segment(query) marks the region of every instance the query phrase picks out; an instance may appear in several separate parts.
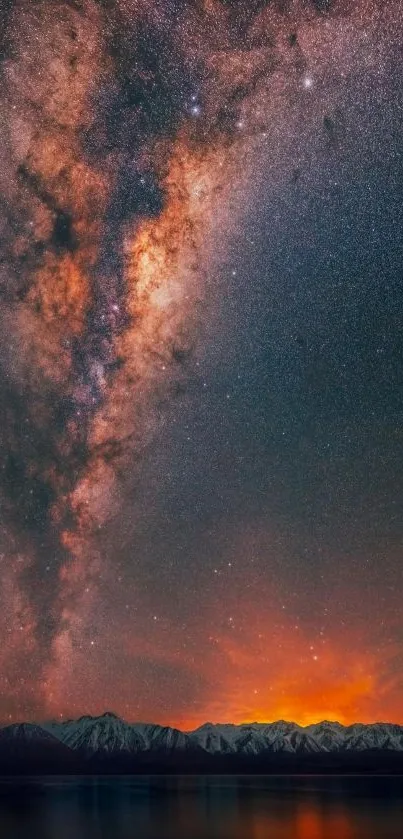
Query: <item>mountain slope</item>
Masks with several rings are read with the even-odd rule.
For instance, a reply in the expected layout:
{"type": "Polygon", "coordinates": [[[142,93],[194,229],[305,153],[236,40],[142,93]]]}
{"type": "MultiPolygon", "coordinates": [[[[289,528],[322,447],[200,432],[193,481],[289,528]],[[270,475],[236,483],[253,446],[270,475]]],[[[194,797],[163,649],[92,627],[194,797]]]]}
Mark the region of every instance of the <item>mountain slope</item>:
{"type": "Polygon", "coordinates": [[[73,752],[42,726],[30,723],[18,723],[5,726],[0,729],[0,771],[4,773],[12,772],[16,766],[18,771],[22,767],[27,773],[33,769],[39,769],[44,772],[62,768],[69,769],[75,760],[73,752]]]}
{"type": "Polygon", "coordinates": [[[99,754],[114,754],[119,753],[134,754],[150,751],[170,751],[174,750],[183,751],[191,744],[187,735],[177,729],[151,724],[142,723],[130,724],[109,711],[99,717],[84,716],[75,721],[57,722],[44,723],[42,727],[72,749],[82,752],[88,755],[99,754]]]}
{"type": "Polygon", "coordinates": [[[399,760],[403,768],[403,726],[386,723],[343,725],[337,722],[324,721],[304,727],[292,722],[256,723],[240,725],[206,723],[193,731],[183,732],[175,728],[143,723],[129,723],[109,712],[98,717],[84,716],[76,720],[47,722],[42,724],[20,723],[0,728],[0,766],[7,766],[13,762],[22,765],[52,766],[58,764],[63,769],[73,760],[78,768],[110,765],[113,771],[133,771],[160,766],[170,771],[190,771],[222,769],[232,771],[232,767],[245,766],[252,771],[254,766],[263,768],[281,766],[334,766],[338,769],[369,763],[375,772],[378,762],[397,764],[399,760]]]}

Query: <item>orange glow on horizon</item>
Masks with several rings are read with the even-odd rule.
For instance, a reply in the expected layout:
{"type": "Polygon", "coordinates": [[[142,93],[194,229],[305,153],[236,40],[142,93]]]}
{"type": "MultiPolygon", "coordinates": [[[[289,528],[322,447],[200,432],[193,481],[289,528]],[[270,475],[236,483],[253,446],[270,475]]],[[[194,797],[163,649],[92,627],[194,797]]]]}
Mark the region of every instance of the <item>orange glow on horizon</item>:
{"type": "Polygon", "coordinates": [[[398,672],[392,677],[393,662],[399,647],[389,641],[374,646],[358,627],[349,627],[349,640],[331,630],[322,636],[313,639],[301,626],[272,624],[256,616],[248,619],[248,627],[238,633],[235,622],[224,632],[213,640],[213,654],[204,664],[207,679],[214,687],[204,704],[200,703],[196,713],[179,720],[178,728],[190,729],[206,722],[243,724],[273,722],[279,720],[294,722],[304,727],[324,720],[337,721],[343,724],[385,722],[403,723],[401,704],[401,679],[398,672]]]}

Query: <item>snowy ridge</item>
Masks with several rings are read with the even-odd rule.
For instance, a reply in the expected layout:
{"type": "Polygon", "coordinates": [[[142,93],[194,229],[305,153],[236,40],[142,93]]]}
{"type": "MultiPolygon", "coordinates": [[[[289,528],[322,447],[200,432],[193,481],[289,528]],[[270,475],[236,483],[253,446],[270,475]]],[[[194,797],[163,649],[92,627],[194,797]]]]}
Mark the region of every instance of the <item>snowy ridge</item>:
{"type": "Polygon", "coordinates": [[[209,753],[260,754],[266,751],[300,754],[305,753],[363,751],[374,749],[384,750],[403,751],[403,726],[384,723],[365,724],[356,724],[344,726],[337,722],[324,721],[304,727],[292,722],[279,721],[272,723],[256,723],[241,725],[216,725],[208,723],[189,733],[189,737],[209,753]]]}
{"type": "Polygon", "coordinates": [[[55,722],[43,723],[42,727],[70,748],[92,754],[102,753],[107,754],[125,753],[130,754],[151,751],[183,751],[189,747],[188,736],[177,729],[153,724],[142,723],[130,724],[109,711],[99,717],[84,716],[75,721],[55,722]]]}
{"type": "Polygon", "coordinates": [[[89,755],[130,755],[142,753],[181,753],[188,751],[213,755],[243,755],[248,756],[280,753],[302,755],[306,754],[361,752],[372,750],[403,752],[403,726],[385,723],[342,725],[337,722],[324,721],[304,727],[292,722],[255,723],[240,725],[206,723],[193,731],[183,732],[175,728],[143,723],[129,723],[108,712],[99,717],[85,716],[77,720],[55,721],[40,724],[22,723],[4,726],[0,730],[0,743],[16,739],[20,742],[30,743],[34,741],[55,740],[72,750],[89,755]]]}

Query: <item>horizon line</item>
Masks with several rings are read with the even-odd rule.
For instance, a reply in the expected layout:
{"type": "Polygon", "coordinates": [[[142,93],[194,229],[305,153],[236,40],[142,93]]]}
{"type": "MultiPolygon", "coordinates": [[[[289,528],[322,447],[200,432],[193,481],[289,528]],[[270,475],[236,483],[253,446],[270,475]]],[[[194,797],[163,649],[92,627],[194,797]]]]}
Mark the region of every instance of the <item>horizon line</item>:
{"type": "Polygon", "coordinates": [[[396,725],[403,728],[403,723],[378,719],[371,722],[364,722],[357,720],[351,723],[343,723],[336,719],[320,718],[313,722],[304,724],[282,718],[264,721],[248,721],[236,723],[232,722],[214,722],[207,720],[201,723],[194,728],[179,727],[178,725],[160,723],[150,720],[129,720],[113,711],[107,710],[99,714],[81,714],[76,717],[69,717],[61,714],[57,717],[39,718],[28,718],[8,719],[0,722],[0,727],[24,724],[40,725],[54,723],[74,723],[86,718],[94,720],[101,719],[108,716],[113,717],[128,725],[153,725],[178,731],[182,733],[192,733],[208,725],[216,727],[225,726],[230,726],[237,728],[256,725],[263,726],[270,726],[280,723],[292,725],[301,729],[307,729],[313,726],[324,724],[338,725],[345,729],[357,725],[369,726],[380,725],[396,725]]]}

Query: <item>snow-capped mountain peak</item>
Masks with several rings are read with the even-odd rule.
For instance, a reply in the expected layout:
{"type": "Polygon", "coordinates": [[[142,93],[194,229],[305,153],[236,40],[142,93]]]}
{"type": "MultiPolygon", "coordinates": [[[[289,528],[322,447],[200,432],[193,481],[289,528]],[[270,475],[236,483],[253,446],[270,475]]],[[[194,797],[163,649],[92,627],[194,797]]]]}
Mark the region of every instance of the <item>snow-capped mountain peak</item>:
{"type": "Polygon", "coordinates": [[[149,752],[159,754],[191,752],[200,754],[229,756],[233,755],[258,756],[281,753],[300,755],[373,751],[403,752],[403,726],[385,723],[343,725],[338,722],[323,721],[303,727],[295,723],[282,720],[270,723],[220,724],[208,722],[192,731],[183,732],[175,728],[149,723],[128,723],[112,712],[106,712],[99,717],[83,716],[76,720],[54,721],[41,724],[22,723],[0,728],[0,742],[13,738],[26,742],[51,737],[69,748],[89,756],[132,755],[149,752]]]}

